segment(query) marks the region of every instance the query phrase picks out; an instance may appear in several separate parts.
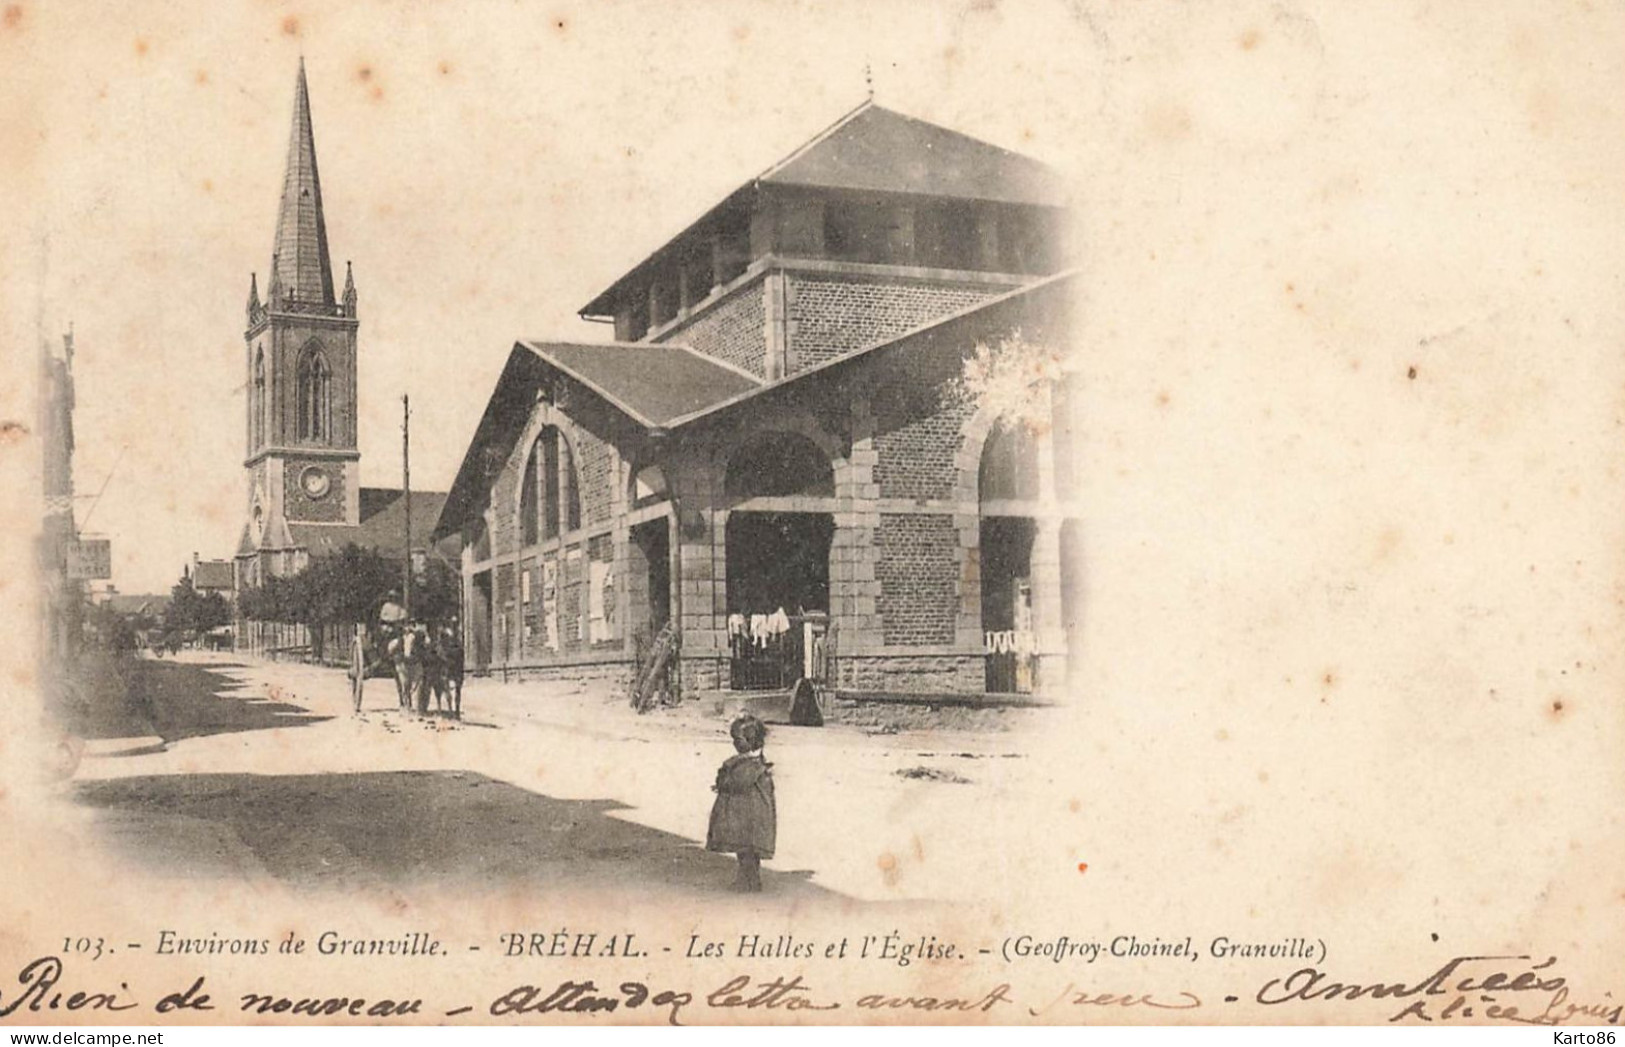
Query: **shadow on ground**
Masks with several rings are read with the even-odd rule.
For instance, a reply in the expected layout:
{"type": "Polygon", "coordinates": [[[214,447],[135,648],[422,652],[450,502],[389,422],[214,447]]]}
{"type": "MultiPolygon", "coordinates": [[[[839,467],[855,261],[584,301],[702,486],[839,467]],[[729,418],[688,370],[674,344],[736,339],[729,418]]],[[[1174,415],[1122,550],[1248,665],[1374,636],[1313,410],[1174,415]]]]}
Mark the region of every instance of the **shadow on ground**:
{"type": "MultiPolygon", "coordinates": [[[[692,840],[608,816],[627,807],[613,800],[560,800],[467,771],[405,771],[381,773],[280,776],[217,774],[136,777],[78,783],[76,800],[96,810],[113,846],[134,859],[172,873],[201,877],[265,875],[297,885],[344,889],[374,885],[495,886],[512,884],[636,891],[641,898],[652,894],[725,895],[736,871],[733,856],[708,853],[692,840]]],[[[808,881],[809,874],[762,871],[767,894],[837,897],[808,881]]]]}
{"type": "Polygon", "coordinates": [[[189,738],[239,732],[302,726],[323,721],[330,717],[309,714],[304,708],[262,697],[259,691],[236,679],[226,671],[243,667],[234,663],[212,663],[206,665],[156,660],[134,661],[133,672],[125,674],[130,689],[127,704],[145,720],[147,730],[131,730],[125,722],[119,735],[91,734],[85,737],[109,737],[147,734],[159,736],[167,743],[189,738]]]}

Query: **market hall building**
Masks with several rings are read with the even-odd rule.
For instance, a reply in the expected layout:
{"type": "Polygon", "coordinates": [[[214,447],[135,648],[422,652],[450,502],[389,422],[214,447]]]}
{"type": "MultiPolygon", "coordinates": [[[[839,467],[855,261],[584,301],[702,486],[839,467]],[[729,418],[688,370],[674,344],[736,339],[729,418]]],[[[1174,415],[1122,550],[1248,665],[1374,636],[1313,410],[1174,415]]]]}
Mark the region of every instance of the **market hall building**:
{"type": "Polygon", "coordinates": [[[1076,526],[1062,509],[1071,499],[1062,388],[1035,387],[1024,423],[964,394],[965,360],[1018,334],[1022,343],[1064,353],[1072,282],[1063,238],[1066,202],[1057,176],[1036,161],[868,102],[735,192],[584,306],[582,316],[615,323],[615,342],[519,341],[513,348],[450,491],[434,537],[461,536],[469,664],[509,675],[631,678],[640,656],[667,632],[682,692],[781,688],[806,675],[849,693],[967,694],[1052,691],[1063,685],[1076,631],[1076,526]]]}

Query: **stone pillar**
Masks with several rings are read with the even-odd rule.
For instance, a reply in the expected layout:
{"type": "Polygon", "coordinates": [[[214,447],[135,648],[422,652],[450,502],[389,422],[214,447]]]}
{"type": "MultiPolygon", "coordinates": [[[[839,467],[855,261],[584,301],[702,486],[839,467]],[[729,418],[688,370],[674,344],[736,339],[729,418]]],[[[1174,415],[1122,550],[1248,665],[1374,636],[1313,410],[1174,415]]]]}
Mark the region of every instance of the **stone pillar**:
{"type": "Polygon", "coordinates": [[[721,666],[727,655],[726,626],[726,512],[716,509],[721,479],[714,470],[708,454],[691,454],[680,472],[668,478],[676,495],[677,518],[673,537],[674,561],[671,581],[678,594],[678,627],[680,631],[682,686],[687,694],[724,687],[721,666]]]}
{"type": "MultiPolygon", "coordinates": [[[[1057,493],[1055,430],[1051,429],[1036,441],[1040,510],[1031,557],[1031,577],[1037,650],[1035,691],[1058,698],[1065,689],[1067,678],[1067,645],[1062,593],[1061,548],[1061,518],[1057,493]]],[[[1053,391],[1047,388],[1034,394],[1037,400],[1035,417],[1053,419],[1053,391]]]]}
{"type": "Polygon", "coordinates": [[[875,543],[880,523],[879,488],[873,473],[879,457],[875,445],[875,420],[868,400],[856,400],[850,413],[850,449],[845,466],[836,473],[837,510],[831,552],[831,619],[836,632],[837,680],[844,684],[852,680],[862,649],[883,645],[883,623],[878,607],[880,588],[877,571],[879,551],[875,543]]]}
{"type": "Polygon", "coordinates": [[[1031,574],[1034,624],[1037,644],[1035,692],[1058,698],[1064,690],[1067,679],[1066,635],[1061,591],[1060,518],[1047,516],[1036,521],[1036,530],[1031,557],[1031,574]]]}
{"type": "Polygon", "coordinates": [[[712,233],[709,238],[710,247],[711,275],[712,282],[711,291],[716,292],[724,285],[727,262],[726,250],[722,233],[712,233]]]}
{"type": "Polygon", "coordinates": [[[769,273],[763,283],[764,305],[766,336],[766,354],[764,362],[764,377],[770,382],[786,376],[789,335],[787,277],[783,271],[769,273]]]}

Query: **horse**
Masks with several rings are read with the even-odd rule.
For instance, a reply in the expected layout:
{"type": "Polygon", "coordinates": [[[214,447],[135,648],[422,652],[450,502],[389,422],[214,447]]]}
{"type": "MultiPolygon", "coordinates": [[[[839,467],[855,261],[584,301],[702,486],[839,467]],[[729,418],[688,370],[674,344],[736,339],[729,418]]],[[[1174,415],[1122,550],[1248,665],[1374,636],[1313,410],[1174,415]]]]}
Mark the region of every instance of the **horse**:
{"type": "MultiPolygon", "coordinates": [[[[389,642],[389,652],[395,671],[400,707],[404,712],[412,712],[414,699],[420,696],[423,689],[424,673],[424,660],[423,639],[416,629],[409,628],[389,642]]],[[[417,702],[422,712],[426,712],[426,699],[417,702]]]]}
{"type": "MultiPolygon", "coordinates": [[[[461,695],[464,671],[462,646],[452,628],[443,626],[429,634],[426,649],[424,691],[433,695],[437,713],[445,714],[455,719],[461,719],[461,695]]],[[[423,711],[427,712],[427,702],[425,698],[423,711]]]]}

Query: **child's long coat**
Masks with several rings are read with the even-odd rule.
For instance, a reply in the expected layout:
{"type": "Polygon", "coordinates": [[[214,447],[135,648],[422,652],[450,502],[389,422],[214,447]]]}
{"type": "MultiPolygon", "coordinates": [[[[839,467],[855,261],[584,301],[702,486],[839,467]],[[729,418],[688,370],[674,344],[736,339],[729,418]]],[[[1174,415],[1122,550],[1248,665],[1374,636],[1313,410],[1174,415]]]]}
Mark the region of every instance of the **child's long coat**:
{"type": "Polygon", "coordinates": [[[712,851],[727,852],[754,851],[760,858],[772,858],[776,841],[776,804],[773,783],[769,766],[761,756],[740,754],[729,758],[718,770],[715,787],[717,795],[711,814],[706,847],[712,851]]]}

